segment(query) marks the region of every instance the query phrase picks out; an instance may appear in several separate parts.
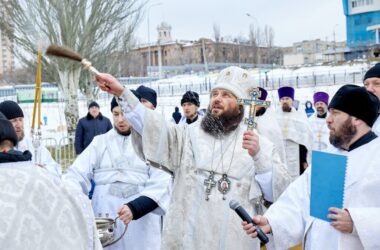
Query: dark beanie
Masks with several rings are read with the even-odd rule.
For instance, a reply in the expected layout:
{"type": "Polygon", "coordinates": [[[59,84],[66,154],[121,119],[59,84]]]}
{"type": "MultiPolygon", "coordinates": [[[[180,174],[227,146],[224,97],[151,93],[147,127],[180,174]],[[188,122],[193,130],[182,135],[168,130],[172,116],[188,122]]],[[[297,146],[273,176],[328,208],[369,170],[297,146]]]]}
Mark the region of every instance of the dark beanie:
{"type": "Polygon", "coordinates": [[[119,106],[117,102],[115,97],[113,97],[111,101],[111,113],[113,109],[117,106],[119,106]]]}
{"type": "MultiPolygon", "coordinates": [[[[115,97],[113,97],[111,101],[111,113],[113,109],[117,106],[119,106],[118,102],[117,102],[115,97]]],[[[137,92],[135,90],[131,89],[131,92],[140,100],[141,98],[137,92]]]]}
{"type": "MultiPolygon", "coordinates": [[[[18,141],[17,135],[12,124],[9,120],[1,118],[0,119],[0,142],[3,142],[4,140],[8,140],[12,142],[14,145],[15,146],[17,145],[18,141]]],[[[4,117],[5,116],[1,113],[0,117],[4,117]]]]}
{"type": "Polygon", "coordinates": [[[199,107],[200,105],[199,96],[197,92],[191,91],[187,91],[183,96],[181,100],[181,105],[183,105],[183,103],[189,102],[194,104],[195,105],[199,107]]]}
{"type": "Polygon", "coordinates": [[[20,117],[24,117],[23,111],[22,110],[19,105],[15,102],[10,100],[7,100],[0,103],[0,112],[2,112],[8,120],[9,120],[20,117]]]}
{"type": "Polygon", "coordinates": [[[379,107],[380,109],[380,103],[377,97],[371,93],[367,91],[364,87],[360,87],[355,85],[348,84],[341,87],[336,93],[332,99],[328,107],[329,109],[332,108],[342,111],[350,115],[362,120],[370,127],[372,127],[377,118],[379,107]]]}
{"type": "Polygon", "coordinates": [[[363,81],[364,81],[368,78],[377,77],[375,78],[380,78],[380,63],[378,63],[375,65],[367,71],[364,77],[363,81]]]}
{"type": "Polygon", "coordinates": [[[89,104],[88,109],[89,109],[93,107],[95,107],[100,108],[99,104],[95,101],[93,101],[89,104]]]}
{"type": "Polygon", "coordinates": [[[136,89],[136,91],[140,97],[147,100],[151,103],[152,103],[155,108],[157,105],[157,96],[156,91],[148,87],[145,87],[143,84],[136,89]]]}

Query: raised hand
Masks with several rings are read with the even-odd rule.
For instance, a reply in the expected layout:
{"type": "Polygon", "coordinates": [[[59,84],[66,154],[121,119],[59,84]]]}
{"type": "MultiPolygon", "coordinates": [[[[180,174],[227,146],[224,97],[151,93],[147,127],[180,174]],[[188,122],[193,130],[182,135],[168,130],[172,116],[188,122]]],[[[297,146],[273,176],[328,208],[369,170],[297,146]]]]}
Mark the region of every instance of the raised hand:
{"type": "Polygon", "coordinates": [[[118,81],[116,78],[109,74],[104,73],[100,73],[96,75],[96,82],[100,89],[109,93],[116,96],[121,96],[124,90],[124,86],[118,82],[118,81]]]}

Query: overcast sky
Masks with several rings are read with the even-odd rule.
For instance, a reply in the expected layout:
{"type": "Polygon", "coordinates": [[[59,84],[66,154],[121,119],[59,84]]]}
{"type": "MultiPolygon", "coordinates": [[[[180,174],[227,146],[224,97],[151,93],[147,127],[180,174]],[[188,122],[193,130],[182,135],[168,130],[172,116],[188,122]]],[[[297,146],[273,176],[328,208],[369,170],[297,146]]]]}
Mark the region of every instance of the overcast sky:
{"type": "MultiPolygon", "coordinates": [[[[267,25],[273,27],[275,34],[274,43],[278,46],[290,46],[292,43],[304,40],[310,40],[319,38],[323,40],[333,40],[333,33],[335,28],[336,41],[341,41],[346,40],[346,29],[345,18],[343,11],[342,0],[230,0],[151,0],[147,6],[158,4],[149,8],[150,30],[150,42],[157,41],[157,33],[156,28],[158,24],[164,21],[172,26],[172,35],[173,39],[178,39],[195,40],[201,37],[213,38],[213,25],[216,24],[220,27],[221,35],[234,37],[241,36],[248,37],[249,24],[256,24],[256,21],[246,15],[247,12],[256,19],[260,27],[267,25]]],[[[143,44],[148,41],[148,28],[147,21],[148,11],[146,11],[142,21],[139,26],[136,35],[143,44]]]]}

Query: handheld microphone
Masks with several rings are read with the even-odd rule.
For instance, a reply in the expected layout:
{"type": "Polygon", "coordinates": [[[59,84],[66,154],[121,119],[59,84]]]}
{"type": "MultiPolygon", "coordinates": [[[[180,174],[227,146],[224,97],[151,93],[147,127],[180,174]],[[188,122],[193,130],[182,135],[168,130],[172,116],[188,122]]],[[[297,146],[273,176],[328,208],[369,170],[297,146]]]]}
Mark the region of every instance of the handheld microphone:
{"type": "Polygon", "coordinates": [[[229,203],[230,208],[236,212],[242,220],[247,222],[249,224],[251,223],[255,227],[259,240],[264,244],[268,243],[269,241],[268,237],[266,235],[257,224],[254,223],[252,219],[246,211],[239,203],[239,202],[235,200],[231,200],[229,203]]]}

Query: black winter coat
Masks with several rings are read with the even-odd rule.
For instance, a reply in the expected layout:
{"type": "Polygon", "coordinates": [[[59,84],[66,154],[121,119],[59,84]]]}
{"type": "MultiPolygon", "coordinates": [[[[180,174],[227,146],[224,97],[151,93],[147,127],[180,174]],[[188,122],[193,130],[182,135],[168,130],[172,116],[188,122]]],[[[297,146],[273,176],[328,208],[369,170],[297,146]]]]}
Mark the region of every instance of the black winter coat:
{"type": "Polygon", "coordinates": [[[75,146],[76,154],[80,154],[91,142],[95,136],[105,133],[112,129],[112,125],[109,119],[105,117],[100,113],[95,119],[88,113],[85,117],[81,118],[78,122],[75,134],[75,146]]]}

